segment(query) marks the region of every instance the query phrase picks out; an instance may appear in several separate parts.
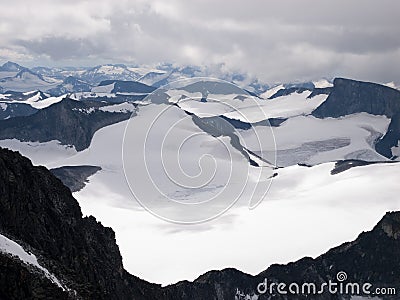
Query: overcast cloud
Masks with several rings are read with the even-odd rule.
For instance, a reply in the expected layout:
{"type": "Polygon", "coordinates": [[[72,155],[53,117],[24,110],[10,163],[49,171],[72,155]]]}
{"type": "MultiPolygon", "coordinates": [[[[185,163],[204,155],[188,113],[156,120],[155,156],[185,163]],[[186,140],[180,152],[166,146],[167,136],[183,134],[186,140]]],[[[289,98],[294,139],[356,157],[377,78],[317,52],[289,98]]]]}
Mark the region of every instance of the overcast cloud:
{"type": "Polygon", "coordinates": [[[12,60],[29,66],[38,65],[94,65],[103,63],[154,64],[161,62],[204,65],[223,64],[227,70],[248,72],[270,83],[280,81],[305,80],[327,77],[342,76],[379,82],[400,81],[400,0],[381,0],[377,1],[363,0],[302,0],[258,1],[175,0],[161,1],[126,0],[118,1],[107,0],[85,1],[72,0],[8,1],[0,0],[0,61],[12,60]]]}

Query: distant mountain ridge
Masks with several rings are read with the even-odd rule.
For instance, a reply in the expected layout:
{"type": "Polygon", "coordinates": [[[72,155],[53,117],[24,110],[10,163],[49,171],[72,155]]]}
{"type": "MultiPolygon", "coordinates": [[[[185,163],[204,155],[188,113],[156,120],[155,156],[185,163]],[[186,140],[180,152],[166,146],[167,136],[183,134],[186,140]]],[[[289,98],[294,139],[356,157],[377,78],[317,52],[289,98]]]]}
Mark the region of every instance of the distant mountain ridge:
{"type": "Polygon", "coordinates": [[[66,145],[71,145],[75,146],[76,150],[80,151],[88,147],[94,133],[99,129],[105,126],[129,119],[131,112],[109,112],[100,110],[95,108],[105,104],[98,102],[82,101],[78,101],[65,98],[65,99],[46,108],[38,111],[37,113],[24,117],[17,117],[5,120],[0,120],[0,139],[11,139],[15,138],[24,141],[34,141],[45,142],[53,140],[57,140],[66,145]]]}

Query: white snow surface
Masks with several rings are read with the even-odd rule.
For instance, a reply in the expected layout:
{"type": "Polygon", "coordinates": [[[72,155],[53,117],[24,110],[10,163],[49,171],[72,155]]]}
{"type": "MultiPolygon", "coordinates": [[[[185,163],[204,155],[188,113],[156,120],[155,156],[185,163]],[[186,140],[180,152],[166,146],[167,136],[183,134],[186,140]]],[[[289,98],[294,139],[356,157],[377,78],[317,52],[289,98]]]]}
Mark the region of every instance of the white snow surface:
{"type": "Polygon", "coordinates": [[[391,82],[384,84],[385,85],[394,89],[400,90],[398,89],[400,89],[399,86],[397,86],[394,82],[391,82]]]}
{"type": "Polygon", "coordinates": [[[29,98],[24,101],[12,100],[2,100],[3,102],[10,103],[23,103],[28,104],[37,109],[42,109],[47,107],[55,103],[57,103],[61,101],[65,98],[65,95],[57,97],[51,97],[43,99],[40,96],[40,92],[36,92],[33,96],[29,98]]]}
{"type": "Polygon", "coordinates": [[[199,98],[188,95],[188,97],[178,101],[176,95],[171,102],[177,102],[178,106],[187,111],[195,114],[200,117],[204,117],[222,115],[232,119],[240,120],[249,123],[256,123],[271,118],[287,118],[300,115],[306,115],[310,113],[327,99],[327,95],[318,95],[310,99],[307,98],[311,92],[306,91],[302,93],[293,93],[289,95],[267,100],[259,99],[255,97],[248,96],[241,100],[237,99],[237,95],[209,95],[206,102],[201,102],[199,98]]]}
{"type": "Polygon", "coordinates": [[[395,156],[400,157],[400,140],[397,145],[397,146],[392,147],[391,150],[393,156],[395,156]]]}
{"type": "Polygon", "coordinates": [[[271,131],[269,127],[258,125],[254,126],[255,130],[238,130],[244,145],[249,149],[258,154],[266,159],[270,159],[276,148],[277,150],[277,165],[283,167],[300,163],[305,163],[313,165],[333,161],[344,159],[358,159],[370,161],[386,161],[387,159],[374,151],[374,142],[378,137],[386,132],[391,120],[384,116],[376,116],[365,113],[360,113],[342,117],[337,119],[331,118],[321,119],[310,116],[299,116],[291,118],[282,123],[279,127],[274,127],[273,132],[276,144],[271,143],[271,131]]]}
{"type": "Polygon", "coordinates": [[[64,290],[67,290],[61,282],[51,273],[44,267],[39,264],[35,255],[31,253],[26,252],[21,245],[15,242],[0,234],[0,252],[12,255],[12,256],[16,257],[20,260],[25,264],[33,266],[43,272],[44,275],[52,282],[64,290]]]}
{"type": "Polygon", "coordinates": [[[314,81],[313,82],[313,83],[316,89],[317,88],[322,88],[333,87],[333,84],[327,80],[325,79],[320,79],[322,80],[314,81]]]}
{"type": "Polygon", "coordinates": [[[135,111],[135,105],[131,103],[125,102],[124,103],[112,105],[104,106],[99,108],[100,111],[111,112],[117,112],[122,113],[131,112],[135,111]]]}
{"type": "Polygon", "coordinates": [[[272,96],[277,92],[282,89],[284,89],[284,87],[281,83],[281,85],[276,86],[267,90],[267,91],[260,95],[261,98],[266,99],[267,99],[272,96]]]}
{"type": "Polygon", "coordinates": [[[91,91],[95,93],[111,93],[114,88],[115,84],[116,83],[112,83],[108,85],[97,86],[92,88],[91,91]]]}
{"type": "Polygon", "coordinates": [[[43,143],[35,142],[22,142],[16,139],[7,139],[5,140],[0,140],[0,147],[7,148],[11,150],[18,151],[23,155],[31,159],[32,163],[36,165],[43,165],[47,167],[53,164],[58,162],[62,163],[65,159],[74,155],[77,153],[74,146],[66,146],[55,140],[43,143]]]}
{"type": "Polygon", "coordinates": [[[181,280],[193,280],[203,273],[212,269],[222,269],[228,267],[235,267],[247,273],[256,274],[265,269],[272,263],[286,263],[307,256],[315,257],[331,248],[344,242],[354,240],[360,232],[371,229],[387,211],[399,209],[400,203],[398,196],[398,177],[400,166],[396,164],[384,165],[373,165],[351,169],[337,175],[329,175],[335,163],[327,163],[310,168],[294,166],[280,170],[278,176],[273,182],[266,199],[255,210],[248,210],[242,201],[220,218],[203,224],[186,226],[170,224],[155,217],[142,209],[135,201],[124,184],[122,174],[110,175],[118,170],[110,168],[93,176],[85,189],[75,194],[85,215],[92,214],[101,221],[103,225],[112,227],[116,232],[116,238],[122,254],[125,268],[130,272],[152,282],[167,284],[181,280]],[[111,187],[109,180],[114,180],[115,187],[111,187]]]}

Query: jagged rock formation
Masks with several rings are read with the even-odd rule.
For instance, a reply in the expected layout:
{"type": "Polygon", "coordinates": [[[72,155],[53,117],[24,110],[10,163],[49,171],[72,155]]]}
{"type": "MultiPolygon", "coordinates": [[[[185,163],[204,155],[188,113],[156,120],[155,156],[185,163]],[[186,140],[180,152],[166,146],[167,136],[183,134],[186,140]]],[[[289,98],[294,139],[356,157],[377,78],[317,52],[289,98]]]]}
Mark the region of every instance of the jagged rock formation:
{"type": "Polygon", "coordinates": [[[317,108],[311,113],[316,117],[321,118],[334,117],[334,118],[361,112],[366,112],[375,115],[385,115],[390,118],[398,112],[400,112],[400,91],[393,89],[389,87],[373,83],[357,81],[343,78],[335,78],[333,83],[334,85],[327,99],[317,108]]]}
{"type": "Polygon", "coordinates": [[[22,141],[32,141],[45,142],[53,140],[57,140],[66,145],[74,145],[77,151],[81,151],[89,146],[94,133],[101,128],[127,119],[131,116],[131,112],[112,113],[95,109],[95,105],[101,105],[100,103],[85,101],[77,101],[66,98],[61,101],[41,110],[34,114],[24,117],[17,117],[0,121],[0,139],[11,139],[15,138],[22,141]]]}

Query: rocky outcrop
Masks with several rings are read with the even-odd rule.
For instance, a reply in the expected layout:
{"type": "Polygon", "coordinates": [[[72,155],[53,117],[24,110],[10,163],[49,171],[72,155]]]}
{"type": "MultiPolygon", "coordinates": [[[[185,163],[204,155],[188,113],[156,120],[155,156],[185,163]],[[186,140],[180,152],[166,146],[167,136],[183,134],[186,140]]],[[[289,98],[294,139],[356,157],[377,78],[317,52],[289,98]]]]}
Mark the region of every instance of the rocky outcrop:
{"type": "Polygon", "coordinates": [[[80,166],[66,166],[55,168],[50,170],[56,177],[62,181],[64,185],[68,187],[72,192],[76,192],[80,190],[85,186],[88,181],[88,177],[92,176],[97,172],[101,170],[101,167],[93,166],[82,165],[80,166]]]}
{"type": "Polygon", "coordinates": [[[400,112],[393,116],[389,125],[388,129],[386,133],[381,139],[376,142],[375,147],[376,151],[382,155],[390,159],[391,158],[396,158],[394,154],[392,152],[392,147],[395,147],[399,145],[400,137],[400,112]]]}
{"type": "Polygon", "coordinates": [[[331,171],[331,175],[335,175],[348,170],[355,167],[364,166],[374,164],[394,163],[392,162],[394,161],[381,161],[383,162],[375,161],[368,161],[353,159],[347,159],[345,160],[340,160],[336,162],[334,167],[331,171]]]}
{"type": "Polygon", "coordinates": [[[94,108],[102,104],[88,101],[77,101],[66,98],[61,101],[39,111],[32,115],[24,117],[17,117],[10,119],[0,121],[0,139],[11,139],[15,138],[22,141],[32,141],[45,142],[53,140],[57,140],[66,145],[74,145],[76,150],[80,151],[88,147],[95,132],[101,128],[127,119],[131,116],[131,112],[122,113],[102,111],[94,108]]]}
{"type": "Polygon", "coordinates": [[[390,118],[400,111],[400,91],[381,85],[374,83],[364,82],[341,78],[335,78],[333,82],[334,86],[327,99],[317,108],[311,113],[316,117],[320,118],[335,117],[339,117],[355,113],[366,112],[375,115],[385,115],[390,118]]]}

